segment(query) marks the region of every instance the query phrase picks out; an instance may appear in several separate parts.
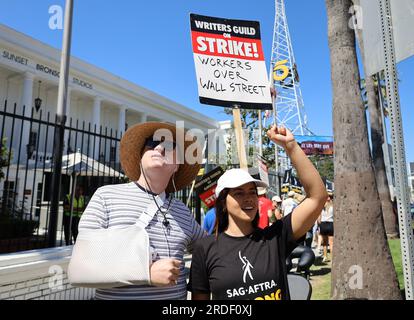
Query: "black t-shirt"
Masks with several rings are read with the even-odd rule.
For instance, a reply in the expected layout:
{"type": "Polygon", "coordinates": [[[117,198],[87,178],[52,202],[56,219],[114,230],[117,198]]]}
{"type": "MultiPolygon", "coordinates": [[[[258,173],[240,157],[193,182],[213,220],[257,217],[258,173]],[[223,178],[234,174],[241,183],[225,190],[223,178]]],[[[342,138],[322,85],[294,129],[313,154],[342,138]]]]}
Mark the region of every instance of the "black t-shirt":
{"type": "Polygon", "coordinates": [[[188,289],[194,293],[212,293],[212,299],[219,300],[235,299],[240,300],[282,300],[289,299],[289,294],[287,288],[287,278],[285,262],[286,258],[303,238],[296,242],[293,238],[291,223],[291,214],[264,229],[257,229],[251,235],[242,237],[233,237],[223,233],[219,234],[217,239],[213,236],[209,236],[196,241],[192,255],[192,261],[188,289]]]}

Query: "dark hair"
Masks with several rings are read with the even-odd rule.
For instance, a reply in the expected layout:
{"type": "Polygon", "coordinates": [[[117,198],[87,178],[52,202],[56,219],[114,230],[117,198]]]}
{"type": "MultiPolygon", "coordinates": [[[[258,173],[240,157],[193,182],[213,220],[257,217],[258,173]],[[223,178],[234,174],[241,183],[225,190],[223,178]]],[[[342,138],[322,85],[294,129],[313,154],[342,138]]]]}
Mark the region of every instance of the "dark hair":
{"type": "MultiPolygon", "coordinates": [[[[221,233],[225,231],[228,227],[229,222],[227,209],[226,204],[226,199],[231,189],[227,188],[226,188],[221,191],[221,192],[215,203],[215,210],[216,216],[214,229],[214,233],[217,237],[219,233],[221,233]]],[[[253,226],[255,230],[258,226],[259,220],[259,207],[255,217],[252,222],[252,226],[253,226]]]]}

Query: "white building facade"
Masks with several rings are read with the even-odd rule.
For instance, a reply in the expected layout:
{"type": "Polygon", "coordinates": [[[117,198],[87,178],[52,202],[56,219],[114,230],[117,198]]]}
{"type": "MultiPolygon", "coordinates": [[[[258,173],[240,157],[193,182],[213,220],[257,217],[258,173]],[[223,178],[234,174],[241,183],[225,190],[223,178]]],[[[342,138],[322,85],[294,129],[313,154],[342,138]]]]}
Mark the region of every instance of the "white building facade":
{"type": "MultiPolygon", "coordinates": [[[[36,167],[41,167],[43,162],[52,159],[53,147],[53,130],[39,130],[40,126],[36,122],[31,125],[10,115],[14,113],[30,117],[35,104],[35,99],[39,98],[42,102],[39,110],[34,109],[32,118],[46,121],[47,115],[52,123],[56,115],[61,52],[33,38],[0,24],[0,112],[0,132],[6,140],[4,144],[12,154],[10,165],[7,170],[7,185],[5,176],[0,182],[0,196],[4,195],[4,188],[14,189],[19,196],[25,195],[25,201],[33,206],[32,197],[45,192],[38,188],[45,188],[44,183],[40,184],[41,174],[36,175],[34,171],[27,170],[27,175],[22,173],[36,161],[36,167]],[[36,152],[30,153],[27,146],[34,145],[36,152]],[[7,99],[7,109],[4,108],[7,99]]],[[[186,129],[200,129],[206,134],[210,131],[220,128],[219,122],[202,114],[110,73],[98,67],[71,56],[70,67],[66,126],[83,128],[87,131],[96,128],[96,132],[119,139],[126,129],[136,124],[151,121],[160,121],[174,124],[180,120],[186,129]]],[[[105,141],[105,148],[86,143],[81,146],[79,140],[75,147],[76,133],[66,129],[64,154],[69,151],[79,151],[99,161],[102,156],[106,163],[108,158],[119,165],[119,149],[119,143],[105,141]]]]}
{"type": "MultiPolygon", "coordinates": [[[[208,129],[217,129],[219,125],[217,121],[148,90],[71,56],[67,113],[69,126],[69,119],[85,121],[94,125],[108,128],[119,134],[125,132],[125,125],[130,126],[138,123],[150,121],[163,121],[173,123],[177,121],[184,121],[185,128],[197,128],[207,132],[208,129]]],[[[17,113],[22,111],[23,106],[27,106],[24,114],[29,115],[36,98],[42,99],[41,109],[44,115],[49,112],[52,120],[56,113],[60,64],[60,51],[5,26],[0,24],[0,101],[8,100],[9,104],[8,110],[12,110],[12,104],[17,103],[17,113]]],[[[25,132],[22,138],[26,141],[21,144],[26,145],[30,134],[25,132]]]]}

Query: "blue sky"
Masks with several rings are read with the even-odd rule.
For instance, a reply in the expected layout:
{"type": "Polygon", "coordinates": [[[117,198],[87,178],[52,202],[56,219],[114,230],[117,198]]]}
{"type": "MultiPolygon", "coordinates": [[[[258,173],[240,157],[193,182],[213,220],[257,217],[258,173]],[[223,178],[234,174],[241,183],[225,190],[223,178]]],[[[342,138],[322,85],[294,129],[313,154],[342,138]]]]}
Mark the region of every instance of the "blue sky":
{"type": "MultiPolygon", "coordinates": [[[[249,0],[183,0],[167,1],[121,0],[115,1],[75,0],[72,46],[72,55],[198,111],[218,120],[230,119],[222,111],[220,107],[201,105],[198,101],[197,86],[190,37],[189,13],[237,19],[256,20],[261,24],[262,41],[267,65],[270,59],[274,18],[274,0],[253,1],[249,0]]],[[[326,136],[332,135],[332,99],[330,77],[330,68],[325,5],[325,0],[286,0],[286,8],[293,45],[301,81],[301,87],[310,128],[316,134],[326,136]]],[[[61,47],[62,31],[49,29],[49,7],[53,5],[64,6],[64,0],[52,0],[20,1],[0,0],[0,22],[50,45],[57,48],[61,47]]],[[[407,161],[414,161],[414,150],[411,138],[414,137],[414,72],[414,57],[399,64],[400,90],[407,161]]]]}

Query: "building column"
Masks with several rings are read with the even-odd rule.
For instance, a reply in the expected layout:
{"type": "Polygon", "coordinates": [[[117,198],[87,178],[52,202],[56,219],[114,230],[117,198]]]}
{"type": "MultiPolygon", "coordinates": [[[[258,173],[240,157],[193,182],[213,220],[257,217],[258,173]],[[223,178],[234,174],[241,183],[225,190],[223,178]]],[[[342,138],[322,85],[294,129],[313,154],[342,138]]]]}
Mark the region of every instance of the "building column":
{"type": "MultiPolygon", "coordinates": [[[[118,131],[117,138],[121,138],[121,136],[125,133],[126,129],[126,118],[127,106],[123,105],[119,105],[118,129],[118,131]]],[[[120,143],[115,142],[115,144],[111,143],[111,147],[115,147],[116,149],[116,156],[114,160],[118,166],[120,163],[119,151],[120,143]]],[[[120,170],[120,167],[117,167],[116,170],[120,170]]]]}
{"type": "Polygon", "coordinates": [[[27,72],[24,73],[23,84],[23,90],[21,102],[21,107],[25,106],[25,115],[29,115],[30,116],[32,105],[33,107],[33,90],[34,78],[34,74],[27,72]]]}
{"type": "Polygon", "coordinates": [[[120,105],[119,108],[119,114],[118,131],[118,137],[120,137],[125,133],[126,115],[127,107],[124,105],[120,105]]]}
{"type": "MultiPolygon", "coordinates": [[[[96,133],[100,134],[101,116],[101,108],[102,98],[98,96],[97,95],[94,99],[93,111],[92,124],[92,131],[94,131],[96,126],[96,133]]],[[[99,160],[99,146],[100,138],[96,137],[94,140],[95,146],[93,154],[93,158],[96,160],[99,160]]]]}
{"type": "Polygon", "coordinates": [[[146,113],[142,113],[141,116],[141,123],[144,123],[148,121],[147,118],[148,120],[148,114],[146,113]]]}
{"type": "MultiPolygon", "coordinates": [[[[33,94],[34,74],[27,72],[25,72],[23,76],[23,88],[22,97],[20,102],[22,110],[24,105],[25,107],[24,117],[31,117],[31,111],[33,104],[33,94]]],[[[22,140],[20,154],[20,164],[24,163],[27,159],[27,146],[29,142],[30,130],[30,122],[26,120],[23,123],[23,131],[21,137],[22,140]]],[[[16,148],[18,150],[18,144],[16,148]]],[[[17,154],[15,156],[17,159],[17,154]]],[[[20,131],[19,134],[20,136],[20,131]]]]}
{"type": "Polygon", "coordinates": [[[94,98],[93,113],[92,125],[96,125],[96,129],[98,133],[99,131],[101,112],[101,106],[102,98],[98,96],[97,96],[94,98]]]}

